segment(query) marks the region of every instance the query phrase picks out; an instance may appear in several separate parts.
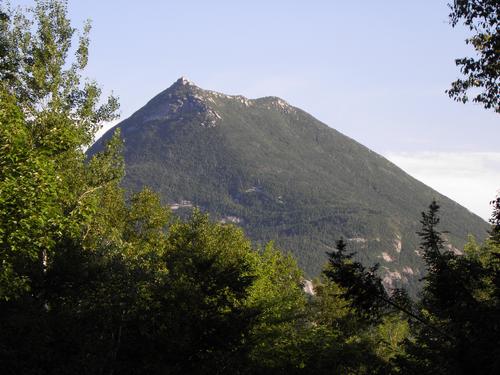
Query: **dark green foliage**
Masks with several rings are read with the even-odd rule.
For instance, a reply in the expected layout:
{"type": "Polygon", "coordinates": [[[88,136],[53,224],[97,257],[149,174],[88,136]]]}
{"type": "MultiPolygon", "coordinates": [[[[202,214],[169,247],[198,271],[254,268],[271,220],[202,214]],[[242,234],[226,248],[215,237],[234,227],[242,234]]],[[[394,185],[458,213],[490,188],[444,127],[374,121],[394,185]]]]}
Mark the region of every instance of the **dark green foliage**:
{"type": "Polygon", "coordinates": [[[438,211],[440,207],[434,200],[429,207],[429,212],[423,212],[421,221],[422,227],[421,231],[417,232],[421,239],[420,247],[423,252],[423,256],[430,268],[434,269],[433,265],[439,263],[442,257],[444,240],[442,238],[442,234],[437,229],[440,219],[438,216],[438,211]]]}
{"type": "MultiPolygon", "coordinates": [[[[323,273],[342,288],[337,292],[352,310],[355,317],[361,318],[364,325],[357,325],[359,331],[377,330],[381,319],[393,317],[409,324],[410,332],[399,337],[399,345],[392,346],[388,353],[383,345],[378,353],[387,353],[387,366],[384,371],[390,368],[393,372],[407,374],[469,374],[475,372],[483,374],[496,374],[500,369],[499,353],[500,331],[496,320],[500,313],[499,296],[500,284],[499,247],[494,238],[496,225],[494,219],[490,238],[481,247],[472,240],[465,248],[465,253],[460,255],[448,249],[439,228],[439,206],[434,200],[427,211],[422,213],[422,228],[419,232],[421,239],[420,250],[427,267],[423,290],[417,303],[412,305],[403,291],[398,291],[389,296],[383,288],[379,277],[352,259],[352,254],[345,254],[346,244],[341,240],[337,242],[337,251],[330,253],[330,263],[323,273]]],[[[388,331],[384,331],[384,341],[388,338],[388,331]]]]}
{"type": "MultiPolygon", "coordinates": [[[[462,247],[469,232],[484,239],[487,226],[481,219],[412,178],[382,157],[278,98],[270,97],[252,100],[237,96],[233,97],[203,90],[181,79],[151,100],[142,108],[119,125],[125,145],[126,175],[122,186],[129,192],[140,191],[145,184],[158,191],[164,203],[172,204],[186,200],[208,212],[216,219],[239,218],[239,223],[253,240],[261,245],[272,239],[281,248],[290,250],[308,275],[318,275],[326,259],[325,254],[333,249],[336,239],[343,237],[364,264],[381,263],[380,272],[383,276],[389,271],[400,271],[401,279],[392,280],[395,287],[404,279],[414,294],[423,264],[415,252],[418,247],[416,212],[422,211],[433,197],[438,197],[445,209],[449,239],[456,248],[462,247]],[[385,261],[381,256],[385,251],[394,261],[385,261]],[[415,275],[402,272],[403,267],[410,267],[415,275]]],[[[90,149],[90,155],[100,150],[109,137],[109,132],[90,149]]]]}
{"type": "Polygon", "coordinates": [[[441,308],[445,309],[457,301],[463,301],[471,298],[463,284],[461,278],[469,276],[469,274],[459,275],[453,267],[452,263],[456,262],[460,259],[451,251],[444,249],[444,241],[441,234],[437,229],[440,219],[438,215],[439,206],[434,200],[429,207],[428,213],[422,212],[422,230],[418,233],[422,240],[420,248],[424,259],[426,263],[428,272],[424,278],[425,282],[425,289],[422,296],[422,303],[431,305],[435,308],[441,308]],[[460,293],[467,293],[461,296],[460,293]]]}
{"type": "Polygon", "coordinates": [[[162,279],[161,283],[153,288],[151,297],[156,306],[148,306],[148,310],[142,312],[143,316],[155,316],[153,324],[147,328],[145,340],[151,351],[149,354],[135,351],[137,336],[130,343],[130,353],[123,353],[123,358],[132,362],[141,361],[145,367],[162,365],[155,371],[161,374],[161,368],[178,373],[231,373],[244,363],[247,349],[243,345],[253,323],[260,314],[259,310],[247,307],[244,302],[248,295],[255,278],[249,243],[240,232],[232,228],[210,224],[206,216],[195,214],[189,223],[175,224],[170,230],[166,245],[167,249],[163,260],[168,271],[162,279]],[[135,360],[131,360],[130,355],[136,356],[135,360]]]}
{"type": "MultiPolygon", "coordinates": [[[[413,318],[412,305],[404,290],[392,290],[390,296],[384,288],[380,277],[376,275],[376,266],[369,269],[365,268],[361,263],[353,260],[353,253],[346,254],[346,245],[343,240],[338,240],[335,252],[329,253],[329,262],[322,273],[326,276],[325,285],[317,288],[317,297],[320,307],[318,315],[321,323],[325,317],[334,316],[335,320],[325,327],[328,332],[327,337],[334,333],[337,356],[338,372],[369,373],[385,374],[390,372],[392,367],[392,360],[403,352],[403,340],[407,337],[408,319],[413,318]],[[345,311],[341,316],[350,322],[342,321],[334,311],[345,311]],[[355,358],[354,363],[341,363],[347,357],[355,358]],[[357,337],[357,341],[352,341],[353,337],[357,337]],[[348,352],[353,349],[353,353],[348,352]]],[[[329,361],[320,362],[317,368],[325,370],[322,366],[329,361]]],[[[325,352],[320,350],[321,356],[325,352]]]]}
{"type": "Polygon", "coordinates": [[[495,112],[500,113],[499,91],[500,81],[500,7],[497,0],[454,0],[450,7],[451,11],[449,18],[452,26],[462,23],[474,34],[465,42],[473,46],[477,57],[468,57],[456,59],[456,63],[464,77],[453,82],[447,93],[451,98],[465,103],[469,100],[468,91],[478,92],[473,98],[473,102],[479,103],[488,109],[492,108],[495,112]]]}
{"type": "Polygon", "coordinates": [[[476,372],[483,374],[497,374],[500,370],[498,346],[500,340],[500,330],[496,321],[500,312],[499,305],[498,280],[499,272],[498,263],[494,260],[498,254],[498,247],[489,239],[482,248],[473,243],[466,247],[465,255],[458,255],[444,248],[442,236],[436,227],[439,222],[438,214],[439,206],[433,201],[427,213],[422,214],[421,246],[428,270],[420,301],[419,314],[430,323],[426,325],[416,323],[412,325],[412,338],[407,343],[406,354],[400,363],[403,373],[434,374],[468,374],[476,372]]]}
{"type": "Polygon", "coordinates": [[[387,306],[386,302],[389,298],[382,284],[381,280],[376,274],[378,265],[372,267],[367,269],[359,262],[353,260],[354,253],[345,254],[346,244],[342,239],[337,242],[335,251],[329,253],[329,266],[323,272],[330,280],[344,288],[344,297],[351,302],[352,307],[364,315],[365,319],[373,319],[378,320],[387,306]]]}

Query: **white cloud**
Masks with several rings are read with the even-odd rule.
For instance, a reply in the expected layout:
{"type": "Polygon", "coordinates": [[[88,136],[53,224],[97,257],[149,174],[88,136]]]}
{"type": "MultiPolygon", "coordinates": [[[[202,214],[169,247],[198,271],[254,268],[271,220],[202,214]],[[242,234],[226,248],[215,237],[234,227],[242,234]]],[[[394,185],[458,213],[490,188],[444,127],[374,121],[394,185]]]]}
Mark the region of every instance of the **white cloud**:
{"type": "Polygon", "coordinates": [[[488,203],[494,199],[500,188],[500,152],[494,152],[388,152],[383,155],[414,177],[462,205],[487,220],[491,217],[491,207],[488,203]]]}

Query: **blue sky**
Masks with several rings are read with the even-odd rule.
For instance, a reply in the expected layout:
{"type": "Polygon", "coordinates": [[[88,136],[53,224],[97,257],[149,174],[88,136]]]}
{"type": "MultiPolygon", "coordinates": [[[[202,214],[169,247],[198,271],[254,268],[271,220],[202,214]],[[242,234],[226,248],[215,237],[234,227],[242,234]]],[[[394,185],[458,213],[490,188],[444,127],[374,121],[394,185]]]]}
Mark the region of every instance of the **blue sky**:
{"type": "MultiPolygon", "coordinates": [[[[497,134],[499,116],[474,104],[464,105],[451,101],[444,92],[459,75],[453,59],[472,53],[465,44],[466,30],[460,28],[452,29],[447,20],[447,0],[319,1],[268,0],[236,1],[167,1],[69,0],[70,18],[79,26],[85,18],[92,18],[91,53],[87,75],[100,82],[105,93],[113,91],[120,97],[122,118],[126,118],[179,77],[187,76],[200,87],[230,94],[240,94],[252,98],[271,95],[279,96],[361,143],[384,155],[421,180],[485,218],[489,216],[489,203],[500,186],[500,151],[497,134]]],[[[30,2],[17,0],[13,4],[25,4],[30,2]]]]}

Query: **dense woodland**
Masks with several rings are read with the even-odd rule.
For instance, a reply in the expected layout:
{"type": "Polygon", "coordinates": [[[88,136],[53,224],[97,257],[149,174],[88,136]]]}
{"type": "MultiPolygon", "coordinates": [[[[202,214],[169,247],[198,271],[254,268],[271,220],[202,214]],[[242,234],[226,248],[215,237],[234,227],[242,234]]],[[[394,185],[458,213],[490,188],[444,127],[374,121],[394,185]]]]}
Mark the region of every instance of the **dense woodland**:
{"type": "MultiPolygon", "coordinates": [[[[239,227],[215,222],[197,210],[187,219],[179,219],[161,204],[158,194],[147,189],[128,197],[120,186],[124,168],[119,134],[115,134],[104,151],[87,160],[85,153],[101,123],[114,117],[119,104],[114,96],[102,100],[99,85],[80,76],[87,63],[90,25],[79,31],[69,23],[65,2],[53,0],[39,0],[31,13],[10,9],[2,3],[0,31],[0,325],[0,367],[2,374],[468,374],[500,374],[500,198],[494,199],[490,235],[482,244],[470,238],[461,256],[447,250],[439,225],[439,205],[434,201],[421,216],[420,248],[427,270],[418,299],[412,301],[404,290],[385,290],[374,267],[365,267],[354,259],[348,245],[340,238],[321,276],[315,282],[315,296],[303,293],[303,274],[292,257],[284,255],[272,243],[255,249],[239,227]]],[[[453,15],[457,21],[478,9],[458,7],[464,2],[456,1],[453,15]]],[[[499,10],[494,2],[470,1],[474,5],[485,3],[486,15],[499,10]]],[[[497,109],[494,96],[484,106],[497,109]]]]}

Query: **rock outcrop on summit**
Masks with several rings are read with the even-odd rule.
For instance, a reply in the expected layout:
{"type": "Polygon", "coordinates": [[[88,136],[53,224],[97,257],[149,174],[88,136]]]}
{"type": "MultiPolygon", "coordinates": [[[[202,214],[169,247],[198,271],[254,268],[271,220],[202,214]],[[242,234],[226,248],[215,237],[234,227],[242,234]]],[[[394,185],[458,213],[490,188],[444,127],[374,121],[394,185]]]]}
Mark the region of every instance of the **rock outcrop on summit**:
{"type": "MultiPolygon", "coordinates": [[[[277,97],[250,99],[202,89],[182,77],[170,87],[156,96],[130,117],[118,124],[123,138],[126,173],[123,185],[128,191],[136,191],[148,186],[159,192],[165,204],[175,207],[175,212],[182,215],[196,206],[212,214],[213,219],[242,226],[252,240],[263,244],[270,240],[296,256],[300,265],[310,277],[317,274],[325,262],[327,252],[332,251],[336,240],[343,237],[360,260],[368,265],[380,263],[380,271],[388,286],[396,286],[405,282],[410,289],[416,290],[417,280],[422,277],[423,263],[418,253],[419,239],[415,233],[419,228],[420,213],[436,198],[442,209],[442,230],[447,230],[451,246],[461,249],[469,233],[483,239],[489,226],[479,217],[415,179],[381,156],[277,97]],[[179,202],[191,202],[185,206],[179,202]]],[[[90,154],[100,150],[113,133],[112,128],[88,150],[90,154]]]]}

